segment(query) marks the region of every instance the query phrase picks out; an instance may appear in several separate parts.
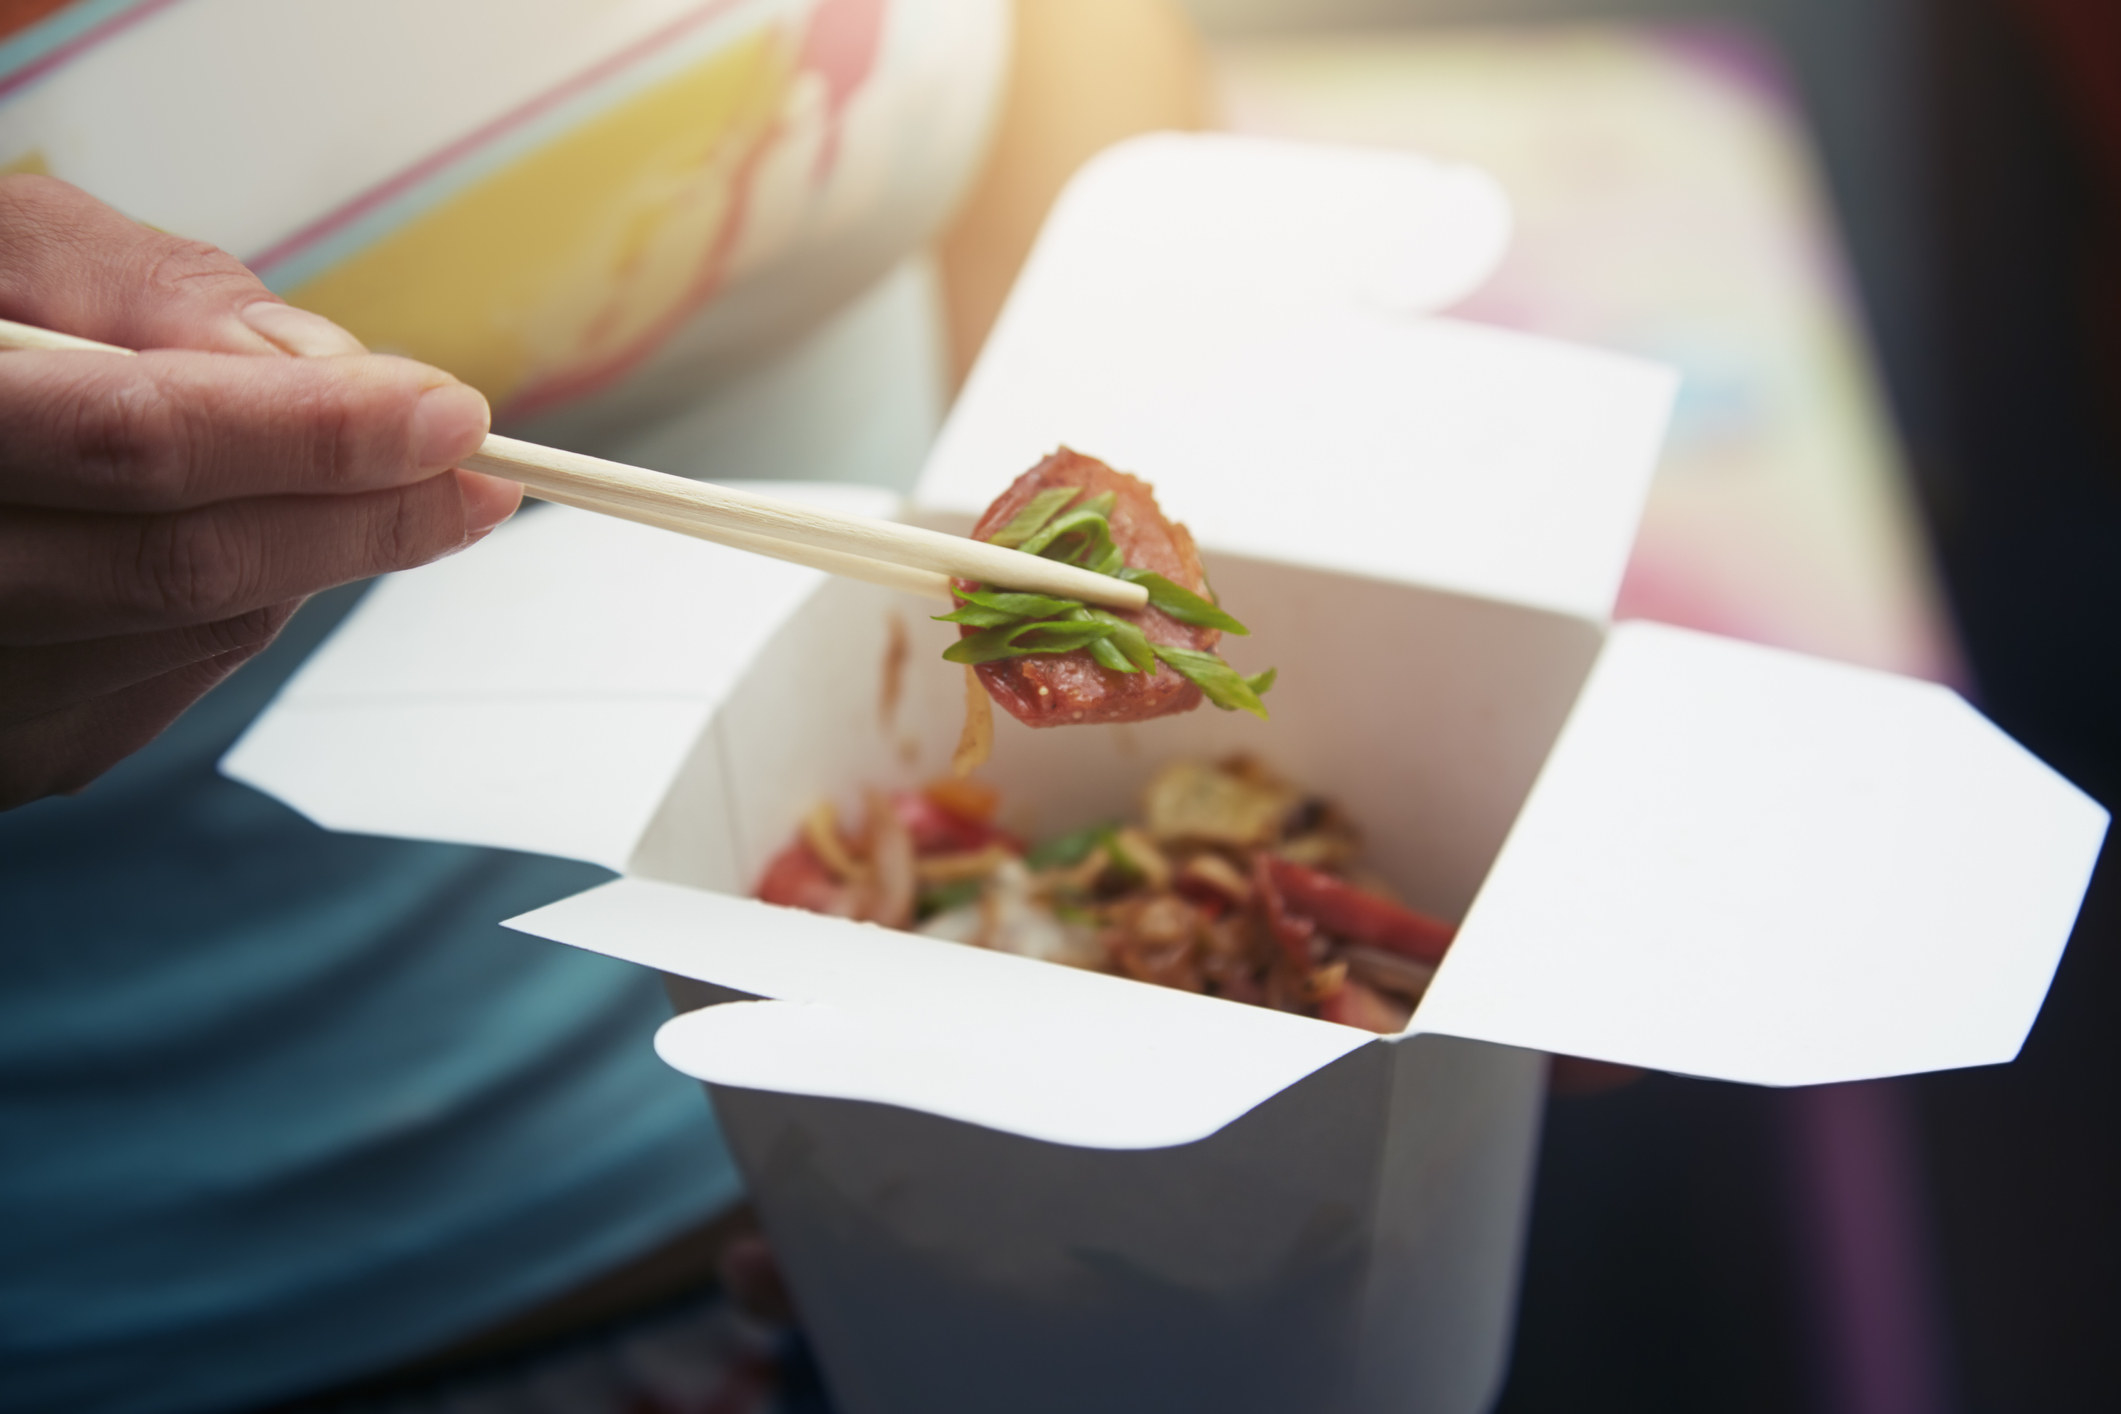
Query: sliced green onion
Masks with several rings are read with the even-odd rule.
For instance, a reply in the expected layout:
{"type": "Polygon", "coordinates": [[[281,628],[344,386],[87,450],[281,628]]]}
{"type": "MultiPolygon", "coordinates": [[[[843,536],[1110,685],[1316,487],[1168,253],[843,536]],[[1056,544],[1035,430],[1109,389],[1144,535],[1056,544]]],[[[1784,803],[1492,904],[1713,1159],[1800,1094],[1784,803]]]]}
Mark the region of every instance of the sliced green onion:
{"type": "Polygon", "coordinates": [[[976,605],[966,605],[948,614],[932,616],[937,621],[977,628],[990,628],[1013,624],[1023,621],[1023,616],[976,605]]]}
{"type": "Polygon", "coordinates": [[[962,638],[945,650],[943,657],[948,661],[971,665],[1021,656],[1073,652],[1111,635],[1109,625],[1095,622],[1038,621],[987,629],[962,638]]]}
{"type": "Polygon", "coordinates": [[[1118,671],[1155,672],[1155,659],[1154,648],[1137,624],[1104,610],[1092,609],[1087,611],[1093,620],[1109,624],[1112,628],[1112,635],[1106,642],[1129,662],[1129,667],[1118,671]]]}
{"type": "Polygon", "coordinates": [[[985,607],[1009,612],[1030,618],[1052,617],[1082,606],[1081,600],[1025,592],[954,588],[954,592],[960,598],[985,607]]]}
{"type": "Polygon", "coordinates": [[[988,538],[989,542],[1005,548],[1016,548],[1037,532],[1056,514],[1080,493],[1081,488],[1062,486],[1039,492],[1003,527],[988,538]]]}
{"type": "Polygon", "coordinates": [[[1156,573],[1128,567],[1119,572],[1119,577],[1129,582],[1140,584],[1148,591],[1150,605],[1176,620],[1190,625],[1215,628],[1240,636],[1249,636],[1249,630],[1212,601],[1156,573]]]}
{"type": "Polygon", "coordinates": [[[1104,513],[1085,506],[1077,506],[1058,515],[1018,548],[1024,552],[1070,562],[1101,561],[1113,547],[1108,517],[1104,513]]]}
{"type": "Polygon", "coordinates": [[[1273,685],[1273,670],[1247,678],[1240,676],[1230,665],[1213,653],[1155,645],[1156,656],[1201,688],[1209,701],[1223,710],[1245,710],[1265,721],[1268,714],[1260,695],[1262,688],[1255,684],[1273,685]]]}
{"type": "Polygon", "coordinates": [[[1095,849],[1108,843],[1116,831],[1116,824],[1098,823],[1052,838],[1033,846],[1025,857],[1025,863],[1035,871],[1071,868],[1081,863],[1095,849]]]}
{"type": "Polygon", "coordinates": [[[980,589],[969,590],[953,586],[954,595],[967,603],[951,614],[935,616],[939,621],[961,623],[977,626],[991,626],[1011,620],[1052,618],[1082,607],[1082,601],[1038,594],[980,589]],[[975,609],[997,617],[982,617],[975,609]]]}
{"type": "Polygon", "coordinates": [[[979,900],[986,888],[986,879],[968,878],[953,881],[922,890],[917,894],[916,919],[923,922],[939,913],[979,900]]]}
{"type": "Polygon", "coordinates": [[[1116,646],[1111,636],[1090,642],[1087,650],[1093,661],[1111,671],[1123,674],[1133,674],[1142,672],[1123,651],[1116,646]]]}

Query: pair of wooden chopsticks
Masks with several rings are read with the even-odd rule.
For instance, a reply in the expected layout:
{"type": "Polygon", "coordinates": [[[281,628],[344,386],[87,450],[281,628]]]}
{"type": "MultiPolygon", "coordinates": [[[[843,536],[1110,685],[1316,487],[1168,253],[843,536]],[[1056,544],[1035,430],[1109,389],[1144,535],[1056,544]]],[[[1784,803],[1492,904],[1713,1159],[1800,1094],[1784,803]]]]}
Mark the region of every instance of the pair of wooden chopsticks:
{"type": "MultiPolygon", "coordinates": [[[[837,513],[491,434],[463,467],[519,482],[530,496],[640,523],[845,576],[948,601],[950,576],[1011,590],[1047,594],[1125,610],[1144,608],[1148,596],[1141,586],[1015,550],[894,522],[837,513]]],[[[129,354],[135,351],[0,319],[0,349],[86,351],[129,354]]]]}

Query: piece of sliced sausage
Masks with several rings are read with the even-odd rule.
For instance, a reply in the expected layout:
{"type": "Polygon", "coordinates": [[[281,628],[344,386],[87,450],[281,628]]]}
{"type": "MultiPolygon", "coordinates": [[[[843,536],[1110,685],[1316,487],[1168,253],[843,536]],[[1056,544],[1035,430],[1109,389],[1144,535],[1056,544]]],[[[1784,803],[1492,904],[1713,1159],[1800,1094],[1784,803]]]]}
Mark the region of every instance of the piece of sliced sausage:
{"type": "MultiPolygon", "coordinates": [[[[1137,721],[1192,710],[1204,700],[1200,688],[1159,661],[1155,673],[1124,674],[1105,668],[1080,651],[1063,654],[1041,654],[981,664],[975,669],[992,698],[1018,719],[1033,727],[1137,721]]],[[[1080,486],[1088,498],[1111,490],[1117,497],[1110,519],[1113,538],[1130,567],[1151,571],[1199,594],[1209,593],[1199,554],[1187,529],[1163,517],[1148,483],[1064,447],[1024,474],[990,506],[973,530],[974,538],[985,539],[1004,527],[1038,493],[1059,486],[1080,486]]],[[[1208,652],[1220,640],[1221,630],[1186,625],[1153,608],[1123,615],[1138,624],[1151,643],[1208,652]]]]}

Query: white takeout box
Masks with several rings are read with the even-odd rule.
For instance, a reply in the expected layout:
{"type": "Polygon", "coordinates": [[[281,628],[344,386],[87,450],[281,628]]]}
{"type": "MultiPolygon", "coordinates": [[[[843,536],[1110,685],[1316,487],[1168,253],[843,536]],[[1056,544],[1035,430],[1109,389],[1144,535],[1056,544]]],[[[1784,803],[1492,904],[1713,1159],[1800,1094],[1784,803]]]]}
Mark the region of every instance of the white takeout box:
{"type": "Polygon", "coordinates": [[[1481,175],[1394,155],[1171,136],[1126,144],[1093,164],[1064,197],[935,452],[909,516],[958,530],[1020,470],[1062,441],[1148,476],[1201,539],[1218,592],[1255,634],[1224,646],[1241,671],[1279,665],[1271,724],[1209,710],[1136,727],[1032,732],[1001,716],[991,777],[1018,828],[1036,835],[1126,813],[1148,772],[1171,757],[1250,750],[1364,824],[1370,861],[1415,904],[1464,923],[1408,1032],[1394,1038],[756,903],[745,894],[811,804],[938,774],[960,725],[961,675],[934,658],[954,632],[895,594],[558,508],[531,513],[472,553],[382,584],[231,753],[223,768],[334,828],[532,849],[609,864],[622,878],[512,921],[519,929],[662,969],[696,1005],[662,1029],[660,1054],[708,1084],[843,1408],[867,1411],[1475,1411],[1493,1398],[1505,1358],[1547,1051],[1764,1084],[1812,1084],[2008,1060],[2048,987],[2105,829],[2106,814],[1944,688],[1654,625],[1606,622],[1673,392],[1663,369],[1431,316],[1487,273],[1507,236],[1506,207],[1481,175]],[[887,714],[877,686],[893,620],[911,640],[902,700],[887,714]]]}

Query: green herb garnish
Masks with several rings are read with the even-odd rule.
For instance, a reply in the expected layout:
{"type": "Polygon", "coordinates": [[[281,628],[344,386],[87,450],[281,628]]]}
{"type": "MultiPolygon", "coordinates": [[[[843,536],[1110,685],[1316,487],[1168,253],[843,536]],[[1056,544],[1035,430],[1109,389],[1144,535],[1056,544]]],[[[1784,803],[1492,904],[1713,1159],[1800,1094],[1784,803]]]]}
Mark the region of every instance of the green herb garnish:
{"type": "Polygon", "coordinates": [[[1122,665],[1115,667],[1115,671],[1153,673],[1155,669],[1155,649],[1138,625],[1106,610],[1091,608],[1086,611],[1093,620],[1109,625],[1113,631],[1109,637],[1101,641],[1119,658],[1122,665]]]}
{"type": "Polygon", "coordinates": [[[1172,618],[1188,625],[1211,627],[1239,636],[1249,636],[1249,629],[1225,612],[1212,600],[1195,593],[1156,573],[1130,568],[1121,569],[1117,577],[1141,585],[1148,591],[1150,604],[1172,618]]]}
{"type": "Polygon", "coordinates": [[[1003,659],[1038,654],[1058,654],[1081,650],[1111,635],[1111,626],[1099,623],[1059,620],[1018,622],[986,629],[962,638],[944,651],[946,661],[970,665],[1003,659]]]}
{"type": "Polygon", "coordinates": [[[986,886],[986,881],[980,877],[957,880],[923,889],[917,894],[916,919],[924,922],[936,915],[979,900],[986,886]]]}
{"type": "Polygon", "coordinates": [[[1079,605],[1080,601],[1037,594],[955,588],[954,593],[967,604],[949,615],[935,616],[941,621],[957,623],[975,627],[993,627],[1025,620],[1062,616],[1079,605]]]}
{"type": "Polygon", "coordinates": [[[1224,710],[1244,710],[1263,719],[1268,715],[1260,696],[1274,684],[1275,670],[1269,669],[1250,678],[1242,677],[1222,659],[1213,653],[1155,645],[1156,656],[1200,687],[1209,701],[1224,710]]]}
{"type": "Polygon", "coordinates": [[[1104,822],[1081,828],[1034,845],[1024,859],[1026,864],[1035,871],[1073,868],[1084,861],[1095,848],[1108,846],[1117,829],[1116,823],[1104,822]]]}
{"type": "Polygon", "coordinates": [[[1079,487],[1054,487],[1038,493],[1012,520],[988,539],[990,543],[1006,548],[1018,548],[1029,538],[1043,528],[1048,521],[1079,494],[1079,487]]]}
{"type": "Polygon", "coordinates": [[[1116,498],[1113,493],[1106,493],[1052,518],[1038,531],[1016,547],[1021,551],[1091,568],[1101,573],[1117,573],[1099,567],[1119,554],[1111,538],[1109,513],[1116,498]]]}
{"type": "MultiPolygon", "coordinates": [[[[1154,645],[1135,622],[1076,600],[1024,592],[955,588],[961,607],[936,619],[976,629],[943,652],[945,660],[972,665],[1017,657],[1085,651],[1099,665],[1117,673],[1154,673],[1159,660],[1201,688],[1206,699],[1222,710],[1243,710],[1265,719],[1268,714],[1261,698],[1275,681],[1274,669],[1243,678],[1216,653],[1154,645]]],[[[1126,566],[1109,527],[1117,495],[1110,491],[1072,504],[1081,493],[1078,487],[1054,487],[1037,494],[988,541],[1143,585],[1151,606],[1181,623],[1245,636],[1250,631],[1214,601],[1151,571],[1126,566]]]]}

